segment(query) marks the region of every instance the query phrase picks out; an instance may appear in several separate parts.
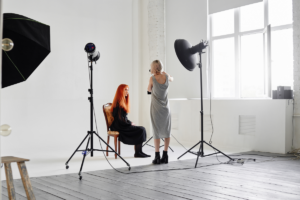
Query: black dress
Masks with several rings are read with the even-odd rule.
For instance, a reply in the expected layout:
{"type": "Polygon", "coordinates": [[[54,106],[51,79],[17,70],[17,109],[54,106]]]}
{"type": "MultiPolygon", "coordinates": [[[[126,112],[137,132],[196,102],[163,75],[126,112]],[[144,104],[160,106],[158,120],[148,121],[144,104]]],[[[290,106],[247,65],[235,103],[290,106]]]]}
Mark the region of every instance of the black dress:
{"type": "Polygon", "coordinates": [[[140,126],[131,126],[132,122],[127,118],[127,114],[124,110],[124,109],[118,107],[114,108],[113,113],[114,120],[110,127],[111,132],[112,131],[118,131],[119,133],[119,141],[123,142],[125,144],[132,145],[136,145],[141,144],[146,141],[146,131],[144,127],[140,126]]]}

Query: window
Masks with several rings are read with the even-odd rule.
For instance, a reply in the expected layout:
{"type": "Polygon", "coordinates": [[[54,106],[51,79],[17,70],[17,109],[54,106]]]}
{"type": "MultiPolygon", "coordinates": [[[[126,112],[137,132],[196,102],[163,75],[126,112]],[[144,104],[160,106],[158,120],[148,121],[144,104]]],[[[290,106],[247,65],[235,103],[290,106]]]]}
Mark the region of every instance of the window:
{"type": "Polygon", "coordinates": [[[217,13],[212,16],[213,23],[212,32],[213,36],[217,36],[221,35],[230,34],[234,33],[234,10],[229,10],[229,11],[217,13]],[[224,23],[225,22],[227,23],[224,23]]]}
{"type": "Polygon", "coordinates": [[[292,13],[292,0],[265,0],[261,2],[230,10],[210,15],[210,37],[212,69],[211,67],[212,91],[213,98],[264,98],[271,97],[271,90],[277,89],[280,85],[293,87],[293,58],[292,13]]]}
{"type": "Polygon", "coordinates": [[[214,82],[216,83],[215,97],[230,97],[234,96],[235,90],[235,69],[234,65],[235,61],[234,54],[234,38],[225,38],[227,39],[219,40],[215,40],[212,45],[213,45],[214,66],[216,66],[214,69],[214,78],[219,81],[214,82]]]}

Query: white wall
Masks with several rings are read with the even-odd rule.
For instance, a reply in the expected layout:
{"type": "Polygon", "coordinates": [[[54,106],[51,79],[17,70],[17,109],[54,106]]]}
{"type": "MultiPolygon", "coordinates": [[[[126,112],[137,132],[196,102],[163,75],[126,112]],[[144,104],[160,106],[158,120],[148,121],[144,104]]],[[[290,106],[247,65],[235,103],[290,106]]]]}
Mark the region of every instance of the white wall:
{"type": "MultiPolygon", "coordinates": [[[[174,81],[171,85],[169,91],[169,98],[193,98],[200,97],[200,89],[199,82],[200,74],[198,66],[191,72],[185,69],[178,60],[174,48],[174,43],[176,39],[186,39],[193,46],[199,43],[203,38],[203,40],[207,39],[207,5],[206,0],[166,0],[166,66],[167,72],[174,77],[174,81]]],[[[203,95],[206,96],[206,54],[202,54],[203,74],[203,95]]]]}
{"type": "MultiPolygon", "coordinates": [[[[212,145],[218,148],[227,147],[236,147],[241,150],[248,151],[252,150],[257,151],[277,153],[285,153],[291,150],[292,142],[292,110],[293,106],[291,100],[244,99],[218,100],[212,100],[211,112],[214,130],[212,141],[212,145]],[[239,115],[255,116],[254,123],[242,122],[247,131],[250,127],[254,128],[254,132],[246,134],[239,134],[239,115]]],[[[176,138],[190,146],[194,145],[201,139],[200,124],[200,99],[188,100],[175,100],[170,100],[172,115],[172,133],[176,138]]],[[[210,118],[210,104],[209,99],[205,99],[203,103],[204,109],[204,141],[209,142],[212,130],[210,118]]]]}
{"type": "MultiPolygon", "coordinates": [[[[101,105],[112,101],[118,85],[124,82],[130,86],[132,102],[137,102],[138,92],[134,85],[134,70],[138,64],[133,54],[134,48],[133,42],[136,31],[133,26],[133,7],[132,0],[92,0],[88,2],[79,0],[66,1],[56,0],[49,1],[43,0],[3,0],[3,13],[18,13],[50,25],[51,29],[51,47],[52,51],[49,55],[26,82],[2,89],[1,114],[1,122],[12,125],[13,131],[9,137],[2,139],[2,155],[24,156],[30,158],[31,153],[41,154],[45,151],[52,151],[63,150],[72,152],[84,137],[89,129],[89,111],[88,90],[89,86],[87,62],[84,46],[89,42],[94,42],[100,52],[101,57],[94,69],[94,85],[95,105],[100,135],[106,139],[106,128],[101,105]]],[[[132,106],[131,120],[137,120],[138,107],[132,106]]]]}

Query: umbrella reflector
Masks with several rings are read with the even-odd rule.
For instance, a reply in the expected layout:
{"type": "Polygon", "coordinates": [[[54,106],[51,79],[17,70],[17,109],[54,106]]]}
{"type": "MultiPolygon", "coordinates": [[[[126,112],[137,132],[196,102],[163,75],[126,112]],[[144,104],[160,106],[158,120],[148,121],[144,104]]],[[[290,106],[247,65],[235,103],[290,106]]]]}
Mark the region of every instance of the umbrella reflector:
{"type": "Polygon", "coordinates": [[[3,37],[11,39],[15,45],[11,51],[3,51],[2,68],[2,88],[22,82],[28,79],[29,77],[40,64],[47,56],[51,52],[50,47],[50,26],[44,24],[37,21],[21,15],[10,13],[5,13],[3,19],[3,37]]]}

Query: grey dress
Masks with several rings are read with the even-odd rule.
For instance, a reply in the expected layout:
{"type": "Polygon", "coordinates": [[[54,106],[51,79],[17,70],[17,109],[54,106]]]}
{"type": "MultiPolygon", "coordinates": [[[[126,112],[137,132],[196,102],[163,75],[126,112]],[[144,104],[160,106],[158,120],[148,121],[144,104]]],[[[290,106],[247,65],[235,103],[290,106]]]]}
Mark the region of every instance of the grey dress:
{"type": "Polygon", "coordinates": [[[163,84],[158,83],[154,76],[152,76],[153,84],[152,92],[151,97],[151,104],[150,111],[151,119],[153,130],[153,135],[154,139],[164,138],[168,138],[170,137],[171,129],[171,116],[168,98],[168,94],[169,80],[167,74],[166,76],[166,82],[163,84]]]}

